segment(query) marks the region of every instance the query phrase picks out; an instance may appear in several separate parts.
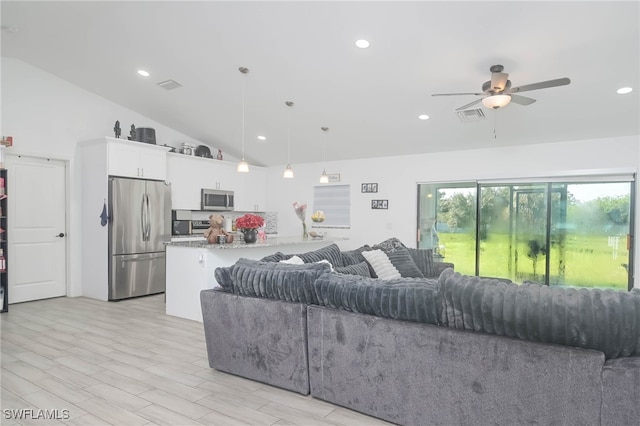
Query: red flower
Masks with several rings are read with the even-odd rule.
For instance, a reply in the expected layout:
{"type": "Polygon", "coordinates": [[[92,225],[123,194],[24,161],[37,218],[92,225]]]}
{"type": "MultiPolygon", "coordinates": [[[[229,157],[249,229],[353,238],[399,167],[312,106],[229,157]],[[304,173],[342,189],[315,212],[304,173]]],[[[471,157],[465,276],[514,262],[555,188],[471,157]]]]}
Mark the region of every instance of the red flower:
{"type": "Polygon", "coordinates": [[[265,223],[264,219],[260,216],[248,213],[236,219],[236,227],[243,229],[256,229],[262,227],[265,223]]]}

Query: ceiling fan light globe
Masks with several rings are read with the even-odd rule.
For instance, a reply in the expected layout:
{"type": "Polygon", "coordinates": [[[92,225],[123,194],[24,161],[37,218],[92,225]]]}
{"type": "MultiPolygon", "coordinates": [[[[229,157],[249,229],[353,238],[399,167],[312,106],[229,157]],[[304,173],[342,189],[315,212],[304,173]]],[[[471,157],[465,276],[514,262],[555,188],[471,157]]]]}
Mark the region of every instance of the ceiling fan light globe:
{"type": "Polygon", "coordinates": [[[490,109],[498,109],[503,107],[507,105],[511,102],[511,95],[492,95],[482,99],[482,104],[486,107],[490,109]]]}

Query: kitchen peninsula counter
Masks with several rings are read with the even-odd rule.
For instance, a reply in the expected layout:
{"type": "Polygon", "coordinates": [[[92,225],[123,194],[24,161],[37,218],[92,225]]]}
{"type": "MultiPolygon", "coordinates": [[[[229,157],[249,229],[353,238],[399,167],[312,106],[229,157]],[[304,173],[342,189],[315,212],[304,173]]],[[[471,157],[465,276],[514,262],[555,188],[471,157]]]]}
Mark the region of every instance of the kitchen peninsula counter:
{"type": "Polygon", "coordinates": [[[217,267],[234,265],[239,258],[259,259],[279,251],[286,253],[302,253],[318,249],[338,241],[343,241],[347,239],[326,237],[320,239],[293,237],[268,236],[266,240],[248,244],[242,241],[242,235],[234,236],[234,243],[218,244],[210,244],[202,237],[178,238],[166,244],[166,314],[202,322],[202,316],[200,302],[200,290],[219,287],[214,277],[214,271],[217,267]]]}

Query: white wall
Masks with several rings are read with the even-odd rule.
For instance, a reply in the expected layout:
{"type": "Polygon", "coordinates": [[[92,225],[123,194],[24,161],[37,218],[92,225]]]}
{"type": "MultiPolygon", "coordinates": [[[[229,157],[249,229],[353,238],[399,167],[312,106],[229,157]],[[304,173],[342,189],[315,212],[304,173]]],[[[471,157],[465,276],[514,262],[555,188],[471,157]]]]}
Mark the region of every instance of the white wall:
{"type": "MultiPolygon", "coordinates": [[[[307,223],[311,225],[309,217],[312,212],[312,187],[317,184],[323,167],[330,173],[341,173],[341,183],[351,184],[351,230],[330,230],[332,235],[349,237],[348,241],[340,242],[343,248],[354,248],[362,244],[377,242],[394,235],[411,246],[415,245],[417,197],[417,182],[447,182],[497,178],[511,178],[622,172],[637,172],[640,162],[640,137],[591,140],[509,148],[490,149],[351,161],[340,161],[301,165],[293,164],[295,179],[285,181],[282,177],[284,166],[267,168],[266,191],[268,195],[266,210],[278,212],[280,235],[301,235],[301,223],[293,211],[292,202],[308,202],[307,223]],[[378,194],[360,194],[360,184],[364,182],[376,182],[380,185],[378,194]],[[370,210],[370,199],[389,199],[389,210],[370,210]]],[[[52,75],[18,60],[2,57],[2,108],[0,133],[14,137],[14,147],[8,151],[18,154],[67,160],[69,165],[69,209],[67,233],[69,237],[69,296],[81,295],[80,276],[80,236],[75,234],[75,224],[79,223],[80,200],[79,163],[76,150],[76,142],[112,135],[114,122],[119,119],[124,135],[132,122],[138,127],[154,127],[158,136],[158,143],[177,146],[182,142],[198,142],[136,113],[68,83],[52,75]]],[[[636,264],[640,268],[639,255],[636,251],[636,264]]],[[[640,224],[640,211],[635,222],[640,224]]]]}
{"type": "MultiPolygon", "coordinates": [[[[455,182],[485,179],[606,174],[617,173],[636,173],[640,162],[640,136],[533,145],[508,148],[486,149],[350,161],[326,162],[327,174],[340,173],[341,184],[351,184],[351,230],[330,229],[330,235],[350,238],[338,244],[344,249],[356,248],[364,244],[374,244],[392,236],[397,237],[408,245],[415,248],[417,224],[417,182],[455,182]],[[360,184],[367,182],[378,182],[378,194],[364,194],[360,192],[360,184]],[[389,210],[370,210],[371,199],[389,199],[389,210]]],[[[292,180],[282,178],[283,166],[268,168],[268,187],[267,210],[278,212],[278,230],[280,235],[297,235],[301,233],[301,225],[291,205],[295,201],[308,203],[307,222],[311,226],[310,216],[313,211],[313,186],[319,185],[319,177],[325,163],[312,164],[292,165],[296,178],[292,180]]],[[[636,250],[635,257],[636,271],[640,266],[640,250],[636,250]]],[[[640,225],[640,212],[636,212],[636,235],[640,225]]]]}
{"type": "Polygon", "coordinates": [[[108,136],[114,136],[113,129],[116,120],[120,121],[123,136],[128,134],[131,124],[141,127],[153,127],[156,131],[157,143],[178,146],[183,142],[200,143],[132,111],[106,100],[39,69],[16,59],[2,57],[1,71],[2,103],[0,130],[2,135],[14,136],[14,146],[6,151],[8,155],[25,155],[64,160],[68,162],[68,209],[67,227],[69,258],[69,280],[68,295],[77,296],[81,294],[80,277],[80,236],[75,232],[79,227],[80,185],[79,178],[80,167],[76,148],[77,142],[108,136]]]}

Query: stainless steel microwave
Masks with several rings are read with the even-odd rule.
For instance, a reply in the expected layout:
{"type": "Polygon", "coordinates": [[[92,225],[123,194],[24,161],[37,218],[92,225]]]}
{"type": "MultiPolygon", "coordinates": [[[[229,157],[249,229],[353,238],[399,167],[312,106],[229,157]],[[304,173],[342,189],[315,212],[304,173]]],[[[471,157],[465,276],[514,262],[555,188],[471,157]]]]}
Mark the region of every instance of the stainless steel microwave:
{"type": "Polygon", "coordinates": [[[213,189],[203,189],[201,191],[201,210],[218,211],[234,211],[234,192],[230,191],[213,189]]]}

